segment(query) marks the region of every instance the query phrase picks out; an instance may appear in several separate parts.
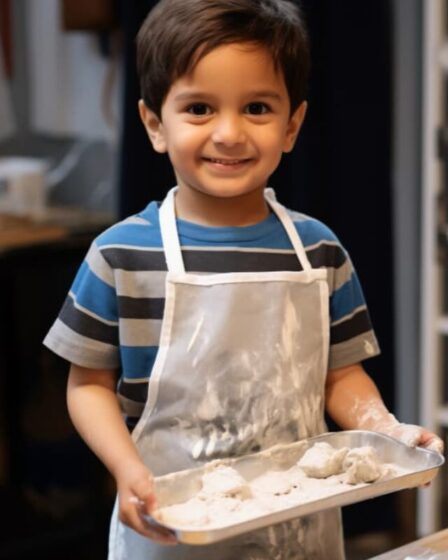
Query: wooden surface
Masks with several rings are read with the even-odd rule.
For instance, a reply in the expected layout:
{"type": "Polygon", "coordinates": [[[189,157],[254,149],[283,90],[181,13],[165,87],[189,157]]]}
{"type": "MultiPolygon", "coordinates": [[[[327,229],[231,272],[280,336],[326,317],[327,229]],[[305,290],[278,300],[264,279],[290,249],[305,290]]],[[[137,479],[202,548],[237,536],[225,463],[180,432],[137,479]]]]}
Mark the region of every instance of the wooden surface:
{"type": "Polygon", "coordinates": [[[412,558],[416,558],[428,559],[433,557],[438,560],[448,560],[448,528],[441,531],[380,555],[374,557],[370,560],[403,560],[408,557],[412,558]]]}
{"type": "Polygon", "coordinates": [[[111,215],[95,212],[89,212],[73,208],[53,208],[47,210],[37,217],[16,216],[0,213],[0,254],[22,247],[51,242],[63,239],[74,233],[82,233],[89,230],[98,231],[107,228],[112,222],[111,215]]]}
{"type": "Polygon", "coordinates": [[[5,215],[0,215],[0,252],[3,252],[20,247],[61,239],[68,235],[67,229],[60,225],[54,225],[38,224],[27,218],[22,218],[5,215]]]}

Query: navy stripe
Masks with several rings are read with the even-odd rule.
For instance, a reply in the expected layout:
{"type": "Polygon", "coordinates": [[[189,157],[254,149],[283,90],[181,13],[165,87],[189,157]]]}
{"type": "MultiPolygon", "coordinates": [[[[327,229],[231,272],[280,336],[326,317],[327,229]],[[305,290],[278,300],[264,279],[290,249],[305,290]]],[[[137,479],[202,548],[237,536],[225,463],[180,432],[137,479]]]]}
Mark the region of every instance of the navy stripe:
{"type": "Polygon", "coordinates": [[[147,399],[148,385],[147,381],[129,383],[122,378],[119,382],[118,389],[118,393],[128,399],[140,403],[145,403],[147,399]]]}
{"type": "MultiPolygon", "coordinates": [[[[302,269],[295,253],[274,253],[259,251],[255,252],[245,251],[231,251],[183,250],[182,253],[185,265],[187,271],[216,273],[235,272],[299,271],[302,269]]],[[[162,251],[142,251],[126,248],[104,248],[101,252],[112,268],[130,271],[167,271],[165,256],[162,251]]],[[[341,246],[322,244],[320,246],[307,251],[311,264],[314,268],[331,267],[338,268],[346,262],[346,256],[341,246]]]]}
{"type": "Polygon", "coordinates": [[[118,346],[118,327],[105,324],[84,313],[75,307],[72,297],[68,296],[65,301],[60,314],[60,320],[74,331],[83,336],[102,342],[116,346],[118,346]]]}
{"type": "Polygon", "coordinates": [[[351,318],[336,325],[331,327],[331,332],[330,336],[331,344],[337,344],[343,342],[367,332],[371,330],[372,326],[367,309],[363,309],[358,312],[351,318]]]}
{"type": "Polygon", "coordinates": [[[182,251],[186,270],[191,271],[217,273],[238,272],[264,272],[284,270],[287,271],[298,271],[302,269],[299,261],[297,257],[294,253],[275,253],[253,252],[225,251],[187,251],[182,251]]]}
{"type": "Polygon", "coordinates": [[[126,416],[125,421],[127,427],[130,432],[132,432],[136,426],[139,420],[139,418],[137,417],[126,416]]]}
{"type": "Polygon", "coordinates": [[[165,305],[165,298],[136,298],[121,296],[118,298],[119,318],[130,319],[162,319],[165,305]]]}
{"type": "Polygon", "coordinates": [[[331,268],[340,268],[346,261],[346,256],[341,246],[321,244],[321,245],[313,249],[307,251],[307,255],[309,259],[310,263],[313,268],[320,268],[324,267],[331,268]]]}
{"type": "MultiPolygon", "coordinates": [[[[279,253],[224,251],[184,250],[182,253],[185,265],[186,271],[215,273],[238,272],[300,271],[301,267],[297,257],[294,253],[279,253]]],[[[113,268],[131,271],[167,271],[164,252],[154,251],[138,251],[130,249],[114,248],[102,249],[104,257],[113,268]]]]}
{"type": "Polygon", "coordinates": [[[167,271],[165,256],[163,251],[143,251],[126,248],[117,248],[103,248],[101,251],[105,259],[113,269],[120,269],[130,271],[167,271]]]}

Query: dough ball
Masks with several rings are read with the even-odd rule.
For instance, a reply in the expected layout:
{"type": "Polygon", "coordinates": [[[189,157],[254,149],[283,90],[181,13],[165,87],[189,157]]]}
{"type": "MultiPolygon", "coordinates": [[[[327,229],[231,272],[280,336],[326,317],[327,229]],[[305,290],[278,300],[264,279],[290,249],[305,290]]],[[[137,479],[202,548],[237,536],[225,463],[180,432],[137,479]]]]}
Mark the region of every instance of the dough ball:
{"type": "Polygon", "coordinates": [[[306,473],[308,477],[317,478],[324,478],[341,473],[343,470],[343,462],[345,457],[348,452],[348,448],[342,448],[336,451],[332,446],[325,442],[318,442],[308,449],[297,464],[306,473]]]}
{"type": "Polygon", "coordinates": [[[243,477],[233,468],[225,466],[220,466],[206,473],[202,477],[202,488],[199,494],[199,498],[206,499],[217,496],[228,497],[238,497],[242,499],[249,498],[251,494],[249,486],[243,477]]]}
{"type": "Polygon", "coordinates": [[[377,454],[374,448],[370,446],[365,446],[363,447],[355,448],[350,450],[345,457],[343,464],[343,468],[345,472],[345,481],[350,484],[355,484],[371,482],[378,480],[383,475],[383,470],[377,454]]]}

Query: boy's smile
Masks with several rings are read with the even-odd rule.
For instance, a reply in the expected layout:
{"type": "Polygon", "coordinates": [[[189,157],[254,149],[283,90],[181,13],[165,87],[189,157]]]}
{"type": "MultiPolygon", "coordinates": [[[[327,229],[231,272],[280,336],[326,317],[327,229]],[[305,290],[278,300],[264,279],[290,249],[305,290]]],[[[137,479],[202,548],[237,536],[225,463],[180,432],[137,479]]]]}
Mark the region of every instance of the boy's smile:
{"type": "Polygon", "coordinates": [[[162,106],[161,120],[140,101],[141,116],[156,152],[168,152],[179,185],[178,204],[189,206],[197,202],[203,205],[211,196],[215,205],[221,201],[221,207],[241,206],[245,201],[249,206],[258,205],[258,211],[265,210],[263,191],[270,176],[279,164],[282,154],[292,149],[304,117],[306,106],[304,102],[291,117],[288,92],[283,77],[276,71],[271,55],[265,48],[249,44],[231,44],[218,47],[199,60],[192,72],[174,81],[162,106]]]}

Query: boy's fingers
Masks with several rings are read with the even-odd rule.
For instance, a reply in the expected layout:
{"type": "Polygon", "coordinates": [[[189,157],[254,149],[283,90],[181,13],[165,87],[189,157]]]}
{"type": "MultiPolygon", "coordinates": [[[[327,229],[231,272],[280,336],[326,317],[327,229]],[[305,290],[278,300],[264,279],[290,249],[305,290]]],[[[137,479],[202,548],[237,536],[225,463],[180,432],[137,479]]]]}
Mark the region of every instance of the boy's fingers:
{"type": "Polygon", "coordinates": [[[143,536],[161,544],[167,544],[172,545],[177,544],[177,540],[174,534],[166,528],[155,526],[145,520],[139,511],[139,507],[134,507],[128,510],[122,521],[125,524],[143,536]]]}
{"type": "Polygon", "coordinates": [[[141,515],[150,515],[153,510],[157,509],[157,502],[155,497],[153,493],[151,493],[144,498],[140,498],[136,496],[129,497],[129,502],[135,505],[141,515]]]}
{"type": "Polygon", "coordinates": [[[403,443],[411,447],[415,447],[421,442],[422,436],[424,430],[420,427],[415,425],[402,423],[395,427],[391,434],[403,443]]]}
{"type": "Polygon", "coordinates": [[[444,450],[444,444],[442,439],[437,436],[434,436],[426,442],[424,443],[424,447],[429,450],[442,454],[444,450]]]}
{"type": "Polygon", "coordinates": [[[140,509],[142,513],[149,514],[155,509],[157,508],[156,498],[154,494],[154,485],[152,477],[149,477],[147,480],[139,481],[139,483],[132,488],[135,498],[131,498],[131,499],[140,509]]]}

